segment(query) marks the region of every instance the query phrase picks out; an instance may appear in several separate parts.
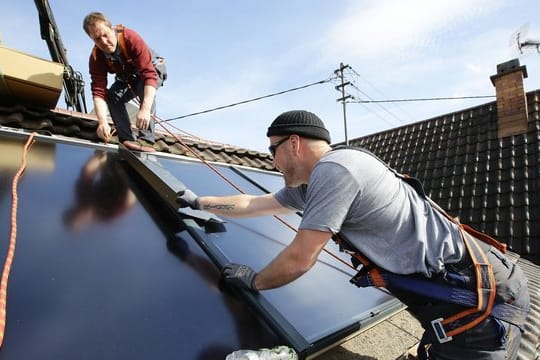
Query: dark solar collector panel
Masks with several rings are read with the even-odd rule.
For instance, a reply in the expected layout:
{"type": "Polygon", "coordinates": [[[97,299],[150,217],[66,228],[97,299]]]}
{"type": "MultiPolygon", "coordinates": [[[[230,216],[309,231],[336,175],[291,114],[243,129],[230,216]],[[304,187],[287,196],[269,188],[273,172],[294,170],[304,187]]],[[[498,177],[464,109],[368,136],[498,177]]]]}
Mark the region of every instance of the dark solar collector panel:
{"type": "MultiPolygon", "coordinates": [[[[340,340],[349,333],[396,310],[399,305],[393,298],[373,289],[358,289],[348,284],[345,266],[325,254],[308,274],[291,284],[279,289],[252,294],[220,287],[218,264],[229,261],[246,263],[259,270],[295,236],[293,232],[271,217],[247,219],[225,219],[225,232],[206,232],[202,223],[185,217],[180,219],[144,181],[137,180],[113,150],[104,151],[88,146],[52,142],[40,139],[30,154],[42,156],[31,161],[19,185],[18,242],[8,290],[8,314],[5,339],[0,356],[4,359],[51,359],[66,358],[89,359],[149,358],[218,359],[237,349],[265,347],[288,343],[305,357],[340,340]]],[[[232,194],[234,190],[202,164],[158,156],[160,165],[198,194],[232,194]]],[[[15,166],[2,164],[0,168],[0,218],[8,219],[11,202],[8,190],[15,166]]],[[[260,188],[223,165],[220,169],[248,192],[262,192],[260,188]]],[[[249,176],[276,184],[275,174],[246,171],[249,176]]],[[[8,239],[9,227],[4,219],[0,228],[1,239],[8,239]]],[[[6,254],[7,240],[0,243],[0,253],[6,254]]],[[[296,216],[289,216],[286,221],[297,221],[296,216]]],[[[9,139],[0,136],[0,145],[9,139]]],[[[16,165],[21,159],[12,155],[16,165]]]]}
{"type": "MultiPolygon", "coordinates": [[[[267,322],[298,351],[304,355],[312,353],[331,343],[336,342],[348,332],[354,331],[378,317],[396,309],[397,303],[394,299],[379,291],[372,289],[358,289],[350,285],[347,280],[353,274],[352,270],[334,259],[329,255],[323,253],[313,269],[296,281],[282,288],[256,293],[242,291],[244,298],[263,315],[267,322]],[[333,306],[338,297],[340,306],[333,306]]],[[[260,269],[273,259],[294,237],[294,232],[273,217],[260,217],[244,219],[227,219],[225,232],[207,233],[197,226],[189,227],[190,232],[211,254],[213,259],[219,267],[228,262],[238,262],[245,263],[256,269],[260,269]]],[[[158,163],[163,166],[163,178],[177,177],[189,188],[199,194],[226,195],[238,192],[207,167],[187,162],[159,158],[158,163]],[[198,169],[195,173],[191,171],[194,166],[198,169]]],[[[232,169],[227,166],[215,166],[221,174],[248,193],[262,193],[269,190],[277,190],[276,174],[255,171],[232,169]]],[[[146,162],[154,168],[153,161],[148,161],[145,154],[141,158],[125,152],[127,158],[132,158],[135,168],[146,162]]],[[[299,217],[292,215],[285,218],[293,226],[298,225],[299,217]]],[[[331,244],[326,247],[336,252],[336,247],[331,244]]],[[[156,158],[150,154],[151,160],[156,158]]]]}

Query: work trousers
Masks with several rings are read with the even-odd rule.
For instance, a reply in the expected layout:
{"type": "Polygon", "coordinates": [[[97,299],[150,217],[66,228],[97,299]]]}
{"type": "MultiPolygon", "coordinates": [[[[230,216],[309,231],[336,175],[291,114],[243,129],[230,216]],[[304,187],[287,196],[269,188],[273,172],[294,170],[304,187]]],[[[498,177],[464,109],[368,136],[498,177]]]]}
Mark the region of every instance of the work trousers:
{"type": "MultiPolygon", "coordinates": [[[[131,100],[136,98],[139,107],[144,98],[144,83],[138,76],[128,82],[117,79],[107,91],[106,101],[113,121],[115,125],[120,144],[126,140],[133,141],[139,138],[153,144],[155,141],[154,131],[155,123],[154,119],[150,119],[149,129],[138,129],[136,134],[132,128],[130,119],[126,105],[131,100]]],[[[155,98],[151,108],[151,114],[155,116],[155,98]]]]}
{"type": "MultiPolygon", "coordinates": [[[[391,290],[397,297],[408,306],[410,311],[421,323],[425,331],[418,349],[419,359],[442,359],[447,360],[454,359],[458,360],[465,359],[515,359],[519,348],[523,324],[518,320],[512,323],[490,316],[473,328],[455,336],[451,341],[444,343],[439,343],[434,334],[431,321],[440,318],[446,318],[467,309],[466,307],[429,298],[406,292],[391,290]]],[[[518,309],[523,310],[516,313],[527,314],[530,309],[530,301],[526,278],[519,266],[513,263],[499,251],[493,247],[483,244],[488,260],[492,266],[497,288],[496,303],[507,303],[518,309]]],[[[457,264],[450,264],[446,266],[448,272],[452,272],[451,278],[462,277],[471,290],[476,290],[476,282],[473,263],[467,254],[466,258],[457,264]]],[[[442,274],[434,281],[449,282],[447,274],[442,274]]],[[[479,241],[467,234],[471,241],[479,241]]]]}

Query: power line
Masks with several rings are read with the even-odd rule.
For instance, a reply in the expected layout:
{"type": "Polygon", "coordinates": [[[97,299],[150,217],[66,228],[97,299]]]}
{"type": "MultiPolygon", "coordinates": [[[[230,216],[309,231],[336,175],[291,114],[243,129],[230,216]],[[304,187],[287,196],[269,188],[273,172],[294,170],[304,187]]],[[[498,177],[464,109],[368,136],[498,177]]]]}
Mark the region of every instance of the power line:
{"type": "MultiPolygon", "coordinates": [[[[326,79],[300,86],[277,92],[261,96],[254,98],[233,103],[192,113],[166,119],[162,120],[162,122],[168,122],[193,116],[211,112],[228,108],[280,95],[290,92],[296,91],[324,83],[336,81],[338,77],[336,73],[326,79]]],[[[346,85],[351,85],[355,90],[369,98],[371,100],[362,100],[356,97],[351,96],[347,96],[347,98],[352,98],[352,100],[344,99],[348,103],[359,103],[363,104],[372,103],[385,103],[404,102],[423,101],[446,100],[466,99],[487,98],[491,98],[495,97],[494,95],[490,96],[475,96],[453,97],[422,98],[379,100],[374,100],[359,88],[353,80],[346,85]]],[[[383,108],[388,113],[395,118],[402,122],[397,116],[388,110],[383,108]]],[[[356,76],[360,76],[355,70],[349,67],[348,69],[352,71],[356,76]]],[[[341,84],[342,88],[345,84],[341,84]]]]}
{"type": "MultiPolygon", "coordinates": [[[[381,106],[382,103],[396,103],[403,102],[426,101],[454,100],[467,99],[494,98],[496,97],[494,95],[486,96],[473,96],[451,97],[422,98],[395,99],[381,100],[375,100],[366,93],[359,88],[354,80],[351,80],[352,86],[358,93],[358,96],[353,96],[351,100],[346,101],[350,103],[370,104],[374,104],[382,108],[382,109],[403,124],[403,121],[391,111],[381,106]],[[369,100],[362,100],[361,97],[367,98],[369,100]]],[[[351,67],[347,70],[349,70],[349,75],[355,76],[359,78],[361,77],[359,73],[351,67]]],[[[374,87],[376,87],[370,83],[365,79],[362,80],[374,87]]]]}
{"type": "Polygon", "coordinates": [[[472,96],[452,97],[448,97],[426,98],[421,98],[401,99],[379,100],[362,100],[348,101],[354,103],[379,103],[400,102],[404,102],[423,101],[446,100],[468,99],[489,98],[494,98],[496,95],[487,95],[485,96],[472,96]]]}
{"type": "Polygon", "coordinates": [[[163,122],[167,122],[193,116],[211,112],[214,111],[232,107],[256,101],[275,96],[284,94],[286,93],[303,89],[313,86],[326,83],[334,80],[335,76],[333,75],[327,79],[308,84],[301,86],[278,92],[242,101],[209,109],[180,116],[175,117],[163,120],[163,122]]]}
{"type": "MultiPolygon", "coordinates": [[[[358,82],[361,82],[362,84],[366,84],[375,90],[376,92],[380,94],[382,98],[386,98],[386,95],[376,86],[365,77],[360,75],[354,68],[350,68],[351,76],[356,77],[358,82]]],[[[405,109],[398,104],[394,104],[395,108],[405,114],[410,120],[414,120],[414,117],[405,109]]],[[[400,118],[388,109],[380,107],[397,119],[401,124],[406,122],[400,118]]],[[[367,96],[369,100],[373,100],[373,97],[367,96]]],[[[352,82],[355,83],[355,81],[352,82]]]]}
{"type": "MultiPolygon", "coordinates": [[[[356,98],[357,100],[362,94],[369,99],[372,99],[368,94],[360,89],[353,77],[361,77],[351,66],[348,65],[344,67],[340,65],[340,69],[336,70],[335,73],[339,72],[343,76],[346,71],[349,76],[344,84],[336,86],[336,90],[343,90],[345,85],[350,86],[357,92],[359,96],[353,96],[349,94],[346,96],[342,93],[342,98],[337,100],[344,102],[344,107],[346,103],[354,103],[356,98]],[[353,99],[349,101],[346,100],[353,99]]],[[[388,109],[380,104],[376,105],[391,116],[398,120],[401,123],[405,123],[400,118],[388,109]]],[[[366,106],[366,109],[378,117],[385,122],[390,126],[394,126],[377,112],[374,112],[373,110],[366,106]]],[[[343,109],[344,113],[345,113],[345,108],[343,109]]]]}
{"type": "Polygon", "coordinates": [[[372,114],[377,117],[391,127],[392,127],[396,126],[390,122],[378,112],[373,109],[370,107],[363,104],[360,105],[364,105],[364,108],[372,114]]]}
{"type": "MultiPolygon", "coordinates": [[[[399,123],[403,124],[406,123],[391,111],[385,107],[377,103],[378,106],[384,111],[388,114],[396,119],[399,123]]],[[[357,91],[360,95],[360,93],[364,95],[369,99],[373,99],[366,93],[356,86],[354,82],[352,82],[352,85],[357,91]]],[[[352,103],[358,103],[358,98],[353,96],[352,97],[353,100],[347,102],[352,103]]],[[[382,121],[384,121],[391,126],[395,126],[394,125],[385,120],[382,121]]]]}

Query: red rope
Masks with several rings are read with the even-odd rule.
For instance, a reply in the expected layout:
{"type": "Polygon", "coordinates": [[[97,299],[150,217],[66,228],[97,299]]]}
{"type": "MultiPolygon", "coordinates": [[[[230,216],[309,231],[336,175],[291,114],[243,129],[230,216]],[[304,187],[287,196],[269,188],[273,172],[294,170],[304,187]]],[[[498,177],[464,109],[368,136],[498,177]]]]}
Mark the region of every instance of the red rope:
{"type": "Polygon", "coordinates": [[[11,219],[11,229],[9,243],[8,253],[7,253],[2,274],[0,286],[0,347],[2,346],[4,337],[6,321],[7,289],[9,276],[14,257],[16,243],[17,223],[17,209],[18,203],[17,188],[19,179],[22,175],[26,167],[26,159],[28,151],[34,140],[35,133],[31,133],[24,147],[21,162],[21,166],[13,178],[12,185],[12,196],[11,219]]]}
{"type": "MultiPolygon", "coordinates": [[[[193,149],[183,142],[181,138],[177,135],[171,132],[167,127],[171,127],[177,131],[180,130],[173,125],[165,122],[155,115],[152,115],[157,124],[161,126],[167,133],[178,141],[185,149],[191,153],[198,159],[207,166],[225,181],[242,194],[247,194],[241,188],[223,174],[215,167],[209,163],[193,150],[193,149]],[[167,124],[167,126],[163,125],[167,124]]],[[[323,251],[338,261],[351,268],[355,269],[350,263],[342,259],[338,256],[329,250],[323,247],[323,251]]],[[[286,221],[281,217],[277,215],[273,215],[274,218],[280,222],[293,231],[297,233],[297,229],[286,221]]]]}
{"type": "MultiPolygon", "coordinates": [[[[182,131],[170,123],[167,123],[161,119],[156,115],[151,115],[158,125],[159,125],[172,137],[182,146],[194,156],[213,171],[226,182],[239,192],[243,194],[247,193],[243,190],[231,180],[229,179],[223,174],[215,167],[204,159],[198,154],[190,147],[182,141],[182,139],[176,134],[172,133],[168,127],[175,129],[177,131],[182,131]]],[[[327,249],[323,248],[323,251],[338,261],[351,268],[354,270],[356,269],[349,263],[327,249]]],[[[278,215],[273,215],[273,217],[292,230],[292,231],[297,232],[297,229],[290,224],[278,215]]],[[[140,105],[140,99],[134,91],[130,86],[136,104],[140,105]]]]}

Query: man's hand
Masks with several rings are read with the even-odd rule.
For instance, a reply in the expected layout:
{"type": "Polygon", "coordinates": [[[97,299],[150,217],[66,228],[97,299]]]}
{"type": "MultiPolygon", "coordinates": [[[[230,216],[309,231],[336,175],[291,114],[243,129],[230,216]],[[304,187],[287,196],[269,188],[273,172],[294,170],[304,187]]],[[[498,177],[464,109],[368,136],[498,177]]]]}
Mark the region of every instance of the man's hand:
{"type": "Polygon", "coordinates": [[[108,142],[111,136],[111,129],[110,125],[106,122],[102,123],[99,123],[97,128],[96,131],[97,136],[101,138],[104,142],[108,142]]]}
{"type": "Polygon", "coordinates": [[[257,274],[253,269],[246,265],[231,263],[224,266],[222,270],[222,275],[225,281],[230,284],[238,287],[256,291],[255,281],[257,274]]]}
{"type": "Polygon", "coordinates": [[[142,130],[146,130],[149,129],[150,122],[151,120],[151,116],[150,111],[142,110],[142,109],[138,111],[136,119],[136,127],[142,130]]]}
{"type": "Polygon", "coordinates": [[[186,189],[182,194],[177,196],[176,201],[179,205],[181,207],[191,207],[191,208],[196,210],[200,209],[200,205],[199,203],[198,196],[192,191],[188,189],[186,189]]]}

